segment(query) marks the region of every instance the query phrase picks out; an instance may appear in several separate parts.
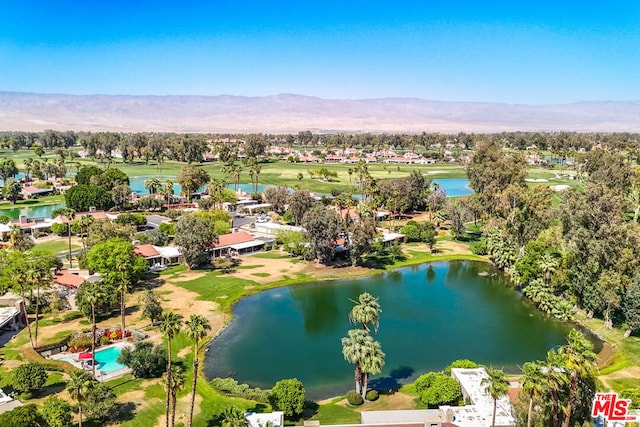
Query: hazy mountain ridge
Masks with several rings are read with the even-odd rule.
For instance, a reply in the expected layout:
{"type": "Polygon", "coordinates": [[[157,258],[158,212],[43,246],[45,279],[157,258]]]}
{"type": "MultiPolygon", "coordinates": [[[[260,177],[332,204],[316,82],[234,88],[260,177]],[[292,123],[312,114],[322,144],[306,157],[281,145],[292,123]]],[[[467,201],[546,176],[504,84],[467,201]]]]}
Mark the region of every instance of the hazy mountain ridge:
{"type": "Polygon", "coordinates": [[[35,94],[0,91],[0,130],[40,131],[45,129],[87,131],[245,132],[281,133],[308,130],[323,132],[458,132],[543,131],[640,132],[640,102],[580,102],[571,104],[541,105],[432,101],[413,98],[392,98],[353,100],[334,100],[300,95],[284,94],[264,97],[222,96],[174,96],[79,95],[35,94]]]}

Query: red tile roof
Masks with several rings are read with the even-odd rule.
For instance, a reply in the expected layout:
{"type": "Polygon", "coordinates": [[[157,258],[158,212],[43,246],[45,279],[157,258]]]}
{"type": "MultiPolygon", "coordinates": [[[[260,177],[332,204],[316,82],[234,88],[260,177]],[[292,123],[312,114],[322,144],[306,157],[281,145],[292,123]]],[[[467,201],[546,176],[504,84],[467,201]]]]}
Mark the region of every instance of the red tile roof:
{"type": "Polygon", "coordinates": [[[252,241],[256,239],[248,233],[244,231],[238,231],[240,232],[221,235],[218,238],[217,242],[214,242],[213,247],[216,248],[224,247],[232,245],[252,241]]]}
{"type": "Polygon", "coordinates": [[[60,285],[71,288],[78,288],[85,280],[81,277],[77,275],[73,274],[66,270],[63,270],[58,272],[54,278],[54,282],[60,285]]]}
{"type": "Polygon", "coordinates": [[[137,255],[147,258],[157,257],[161,255],[160,254],[152,245],[148,244],[143,244],[145,245],[141,245],[134,248],[134,253],[137,255]]]}

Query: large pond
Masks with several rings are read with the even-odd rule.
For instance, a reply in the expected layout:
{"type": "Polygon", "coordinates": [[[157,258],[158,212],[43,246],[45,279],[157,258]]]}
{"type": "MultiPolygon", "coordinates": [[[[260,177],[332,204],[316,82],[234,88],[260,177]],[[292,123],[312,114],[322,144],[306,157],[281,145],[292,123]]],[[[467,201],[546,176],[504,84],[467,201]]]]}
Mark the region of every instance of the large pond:
{"type": "Polygon", "coordinates": [[[42,217],[47,218],[51,218],[54,210],[66,207],[65,203],[56,203],[58,204],[38,205],[31,206],[23,204],[5,209],[0,209],[0,215],[5,215],[12,219],[19,219],[20,215],[25,215],[29,218],[38,218],[42,217]]]}
{"type": "Polygon", "coordinates": [[[353,367],[343,360],[340,340],[352,326],[346,318],[354,300],[363,292],[369,292],[378,297],[383,310],[379,331],[375,336],[386,355],[386,363],[383,373],[373,378],[373,387],[390,388],[412,380],[426,371],[442,369],[453,360],[464,358],[510,371],[516,371],[518,366],[527,361],[543,359],[548,349],[566,342],[565,338],[571,326],[545,317],[505,283],[505,277],[488,264],[466,261],[433,263],[401,269],[365,278],[306,284],[273,289],[245,298],[236,304],[233,311],[234,319],[208,349],[205,371],[208,377],[231,376],[242,382],[268,389],[279,379],[296,377],[302,381],[310,397],[316,399],[345,393],[353,384],[353,367]]]}

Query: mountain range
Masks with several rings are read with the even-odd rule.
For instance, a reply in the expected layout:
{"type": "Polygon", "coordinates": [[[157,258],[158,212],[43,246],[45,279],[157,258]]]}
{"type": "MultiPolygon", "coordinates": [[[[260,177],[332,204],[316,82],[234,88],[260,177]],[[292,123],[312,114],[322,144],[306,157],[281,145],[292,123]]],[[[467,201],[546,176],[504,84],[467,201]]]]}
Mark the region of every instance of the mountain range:
{"type": "Polygon", "coordinates": [[[39,131],[46,129],[84,131],[150,132],[273,133],[295,133],[308,130],[319,133],[401,132],[406,133],[436,132],[447,133],[458,132],[547,131],[604,132],[640,132],[640,101],[593,101],[551,105],[537,105],[471,102],[432,101],[414,98],[393,98],[346,100],[331,99],[289,94],[260,97],[228,96],[177,96],[77,95],[20,93],[0,91],[0,130],[39,131]]]}

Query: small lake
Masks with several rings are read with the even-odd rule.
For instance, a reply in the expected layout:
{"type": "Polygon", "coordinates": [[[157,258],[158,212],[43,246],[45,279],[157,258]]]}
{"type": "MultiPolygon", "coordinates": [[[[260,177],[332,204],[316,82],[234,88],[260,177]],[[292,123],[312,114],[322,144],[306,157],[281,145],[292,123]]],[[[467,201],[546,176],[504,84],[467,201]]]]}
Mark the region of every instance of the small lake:
{"type": "Polygon", "coordinates": [[[447,197],[457,197],[466,196],[474,193],[474,190],[469,187],[469,183],[468,179],[464,178],[446,178],[442,179],[433,179],[432,182],[437,184],[445,190],[447,197]]]}
{"type": "Polygon", "coordinates": [[[353,326],[348,323],[348,313],[359,294],[366,291],[379,298],[382,309],[379,332],[375,336],[386,355],[386,364],[382,373],[374,377],[372,386],[382,389],[394,387],[413,380],[422,373],[433,370],[441,370],[453,360],[465,358],[513,372],[524,362],[542,359],[550,348],[566,343],[565,337],[572,326],[545,317],[508,285],[504,276],[489,264],[465,261],[451,261],[409,267],[369,277],[298,285],[269,290],[240,300],[233,309],[234,318],[227,328],[210,344],[205,361],[205,373],[209,378],[231,376],[244,383],[269,389],[279,379],[296,377],[302,381],[309,396],[314,399],[343,394],[353,386],[353,366],[343,360],[340,341],[353,326]]]}
{"type": "Polygon", "coordinates": [[[0,215],[4,215],[12,219],[19,219],[20,215],[25,215],[29,218],[38,218],[42,217],[47,218],[52,218],[52,213],[54,210],[66,207],[65,203],[56,203],[58,204],[27,206],[29,205],[21,205],[8,208],[0,209],[0,215]]]}

